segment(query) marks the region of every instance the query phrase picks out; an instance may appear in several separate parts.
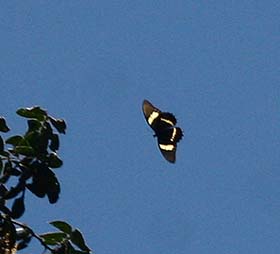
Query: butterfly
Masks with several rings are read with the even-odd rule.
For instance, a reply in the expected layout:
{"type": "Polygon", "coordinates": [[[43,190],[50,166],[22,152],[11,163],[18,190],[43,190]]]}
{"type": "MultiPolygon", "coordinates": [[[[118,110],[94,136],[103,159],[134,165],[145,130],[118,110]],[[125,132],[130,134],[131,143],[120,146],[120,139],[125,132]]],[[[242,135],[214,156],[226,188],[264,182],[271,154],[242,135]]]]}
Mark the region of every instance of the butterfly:
{"type": "Polygon", "coordinates": [[[163,112],[151,104],[148,100],[144,100],[142,105],[142,109],[146,120],[148,124],[155,132],[154,137],[157,137],[159,149],[166,160],[172,163],[175,163],[176,157],[176,153],[177,143],[182,139],[183,135],[182,129],[178,127],[175,127],[177,121],[175,117],[172,113],[167,112],[163,112]]]}

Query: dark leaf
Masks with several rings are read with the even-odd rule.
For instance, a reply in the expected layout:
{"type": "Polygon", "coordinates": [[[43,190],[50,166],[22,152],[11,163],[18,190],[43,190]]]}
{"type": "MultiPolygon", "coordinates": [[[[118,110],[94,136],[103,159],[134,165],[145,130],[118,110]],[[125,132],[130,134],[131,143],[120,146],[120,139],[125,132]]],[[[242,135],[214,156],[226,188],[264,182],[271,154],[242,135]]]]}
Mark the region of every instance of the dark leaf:
{"type": "Polygon", "coordinates": [[[0,196],[3,197],[8,190],[4,184],[0,184],[0,196]]]}
{"type": "Polygon", "coordinates": [[[3,163],[1,157],[0,159],[0,176],[1,176],[3,168],[3,163]]]}
{"type": "Polygon", "coordinates": [[[62,119],[56,119],[52,117],[49,117],[50,120],[52,124],[56,129],[59,133],[61,133],[65,134],[66,126],[66,124],[64,120],[62,119]]]}
{"type": "Polygon", "coordinates": [[[10,175],[12,167],[12,163],[9,161],[8,160],[5,164],[4,169],[4,174],[6,174],[10,175]]]}
{"type": "Polygon", "coordinates": [[[67,247],[68,247],[68,253],[66,254],[70,253],[68,254],[88,254],[92,251],[88,250],[90,251],[81,251],[77,250],[69,243],[67,247]]]}
{"type": "Polygon", "coordinates": [[[44,121],[45,120],[47,116],[47,112],[39,107],[37,106],[38,107],[25,108],[21,108],[16,111],[17,114],[23,117],[28,118],[32,118],[36,119],[40,121],[44,121]]]}
{"type": "Polygon", "coordinates": [[[31,119],[27,121],[28,125],[28,132],[37,131],[39,131],[42,126],[42,124],[39,120],[35,119],[31,119]]]}
{"type": "Polygon", "coordinates": [[[14,176],[19,176],[21,173],[22,172],[15,168],[12,168],[10,174],[14,176]]]}
{"type": "Polygon", "coordinates": [[[21,250],[29,246],[28,245],[28,244],[32,238],[30,235],[29,239],[20,240],[17,244],[17,250],[21,250]]]}
{"type": "Polygon", "coordinates": [[[61,159],[60,159],[56,153],[51,153],[48,158],[48,161],[49,167],[53,168],[57,168],[61,167],[63,163],[61,159]]]}
{"type": "Polygon", "coordinates": [[[4,142],[1,136],[0,137],[0,155],[4,150],[4,142]]]}
{"type": "Polygon", "coordinates": [[[47,187],[49,175],[53,174],[46,165],[37,161],[35,161],[31,163],[29,167],[33,173],[32,182],[33,183],[29,184],[26,185],[28,189],[38,197],[42,198],[46,195],[47,191],[47,187]]]}
{"type": "Polygon", "coordinates": [[[27,184],[26,187],[34,194],[38,197],[41,198],[45,197],[46,193],[46,190],[40,186],[39,182],[36,177],[31,184],[27,184]]]}
{"type": "Polygon", "coordinates": [[[26,185],[28,189],[32,192],[37,196],[42,198],[43,197],[47,194],[50,203],[55,203],[58,199],[60,191],[60,186],[58,181],[54,173],[43,163],[36,161],[31,164],[31,167],[33,172],[32,183],[26,185]]]}
{"type": "Polygon", "coordinates": [[[3,205],[2,206],[1,204],[0,209],[4,214],[11,216],[11,212],[9,208],[3,205]]]}
{"type": "Polygon", "coordinates": [[[73,243],[74,244],[79,248],[84,251],[85,251],[89,252],[90,250],[87,245],[86,245],[83,237],[80,231],[76,229],[72,232],[71,236],[71,240],[73,243]]]}
{"type": "Polygon", "coordinates": [[[0,152],[1,155],[7,158],[10,156],[10,153],[5,151],[1,151],[3,152],[0,152]]]}
{"type": "Polygon", "coordinates": [[[33,131],[28,133],[25,138],[33,149],[36,154],[47,154],[48,141],[48,137],[45,131],[43,129],[41,132],[37,131],[33,131]]]}
{"type": "Polygon", "coordinates": [[[13,204],[12,207],[12,218],[16,219],[22,216],[25,210],[24,201],[24,195],[23,195],[19,198],[15,199],[13,204]]]}
{"type": "Polygon", "coordinates": [[[15,187],[11,187],[9,191],[5,193],[5,196],[4,197],[7,201],[7,199],[11,199],[15,197],[21,192],[24,190],[24,182],[19,182],[15,187]]]}
{"type": "Polygon", "coordinates": [[[51,204],[56,203],[59,197],[60,189],[60,185],[55,175],[49,178],[49,180],[47,190],[47,194],[49,201],[51,204]]]}
{"type": "Polygon", "coordinates": [[[67,238],[67,234],[66,234],[62,232],[54,232],[52,233],[48,233],[40,235],[40,236],[43,240],[45,244],[50,245],[57,245],[59,244],[67,238]]]}
{"type": "Polygon", "coordinates": [[[52,225],[63,232],[69,235],[71,234],[72,230],[71,224],[70,226],[68,223],[67,223],[63,221],[53,221],[49,223],[52,225]]]}
{"type": "Polygon", "coordinates": [[[35,153],[34,149],[30,146],[16,146],[14,150],[17,154],[25,155],[26,156],[34,156],[35,154],[35,153]]]}
{"type": "Polygon", "coordinates": [[[0,183],[5,183],[9,180],[10,176],[10,174],[3,174],[3,175],[0,179],[0,183]]]}
{"type": "Polygon", "coordinates": [[[59,149],[59,138],[58,134],[53,134],[51,137],[51,142],[49,146],[50,150],[52,150],[54,152],[59,149]]]}
{"type": "Polygon", "coordinates": [[[27,165],[27,166],[21,163],[19,163],[19,168],[20,168],[22,173],[19,180],[21,181],[25,181],[24,182],[32,176],[32,171],[29,167],[29,165],[27,165]]]}
{"type": "Polygon", "coordinates": [[[6,140],[6,144],[10,144],[14,146],[18,145],[19,143],[23,141],[24,138],[23,137],[19,135],[14,135],[16,136],[13,136],[9,138],[6,140]]]}
{"type": "Polygon", "coordinates": [[[3,132],[8,132],[10,130],[6,123],[5,118],[1,117],[0,118],[0,131],[3,132]]]}

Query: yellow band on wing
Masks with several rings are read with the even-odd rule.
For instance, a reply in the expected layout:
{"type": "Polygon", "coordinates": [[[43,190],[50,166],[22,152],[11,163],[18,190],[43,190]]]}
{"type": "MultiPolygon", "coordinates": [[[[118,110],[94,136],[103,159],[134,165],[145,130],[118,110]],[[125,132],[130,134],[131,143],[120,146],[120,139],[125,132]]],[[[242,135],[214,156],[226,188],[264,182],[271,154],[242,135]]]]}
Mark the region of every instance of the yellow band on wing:
{"type": "Polygon", "coordinates": [[[159,144],[160,149],[167,151],[173,151],[175,148],[176,147],[172,144],[166,144],[168,145],[163,144],[159,144]]]}
{"type": "Polygon", "coordinates": [[[159,112],[153,111],[155,112],[151,112],[153,113],[148,117],[148,122],[151,126],[153,122],[159,115],[159,112]]]}

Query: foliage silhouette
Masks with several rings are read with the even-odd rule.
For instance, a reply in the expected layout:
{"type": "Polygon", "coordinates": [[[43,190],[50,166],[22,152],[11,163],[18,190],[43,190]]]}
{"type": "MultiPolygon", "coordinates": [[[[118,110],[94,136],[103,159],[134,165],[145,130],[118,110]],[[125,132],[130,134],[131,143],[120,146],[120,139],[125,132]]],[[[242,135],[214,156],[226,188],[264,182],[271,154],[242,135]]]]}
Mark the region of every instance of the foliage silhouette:
{"type": "MultiPolygon", "coordinates": [[[[27,130],[24,135],[17,135],[11,136],[4,140],[0,134],[0,254],[13,254],[22,249],[26,248],[33,237],[39,241],[46,252],[56,254],[86,254],[92,252],[87,246],[81,232],[64,221],[54,221],[49,223],[60,231],[38,235],[27,225],[17,220],[25,213],[25,203],[24,203],[26,191],[28,191],[40,198],[47,197],[50,204],[58,202],[60,191],[60,184],[53,170],[62,166],[63,162],[59,157],[57,153],[60,145],[59,140],[59,134],[65,134],[66,128],[66,124],[64,120],[55,118],[49,115],[47,111],[37,106],[29,108],[20,108],[15,112],[22,117],[27,118],[27,130]],[[8,201],[13,203],[10,209],[7,205],[8,201]],[[16,184],[11,187],[11,178],[16,184]]],[[[0,132],[7,133],[10,129],[7,124],[5,118],[0,117],[0,132]]]]}

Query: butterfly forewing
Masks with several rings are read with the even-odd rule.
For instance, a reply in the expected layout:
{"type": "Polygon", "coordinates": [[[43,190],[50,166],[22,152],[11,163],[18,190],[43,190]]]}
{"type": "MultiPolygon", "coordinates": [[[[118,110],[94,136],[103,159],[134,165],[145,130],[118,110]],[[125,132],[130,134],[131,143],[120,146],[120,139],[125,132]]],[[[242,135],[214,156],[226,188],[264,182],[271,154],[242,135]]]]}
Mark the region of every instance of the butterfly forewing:
{"type": "Polygon", "coordinates": [[[156,123],[158,122],[161,111],[152,105],[149,101],[145,100],[143,101],[143,105],[142,107],[145,118],[148,124],[155,130],[157,124],[156,123]]]}

